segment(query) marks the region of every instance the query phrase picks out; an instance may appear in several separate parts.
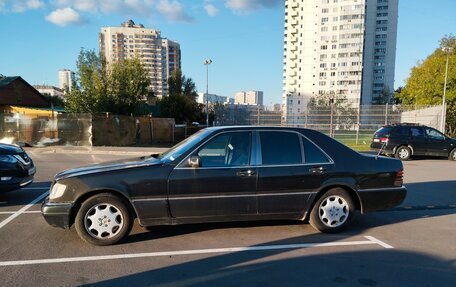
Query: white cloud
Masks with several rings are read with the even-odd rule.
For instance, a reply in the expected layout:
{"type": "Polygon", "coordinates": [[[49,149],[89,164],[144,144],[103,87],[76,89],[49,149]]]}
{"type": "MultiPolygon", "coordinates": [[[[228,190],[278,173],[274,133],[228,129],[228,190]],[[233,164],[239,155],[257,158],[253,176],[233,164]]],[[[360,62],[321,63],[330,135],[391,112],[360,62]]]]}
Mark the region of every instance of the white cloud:
{"type": "Polygon", "coordinates": [[[66,8],[58,9],[57,9],[46,16],[46,20],[52,23],[63,27],[72,24],[79,24],[83,23],[83,19],[81,17],[78,12],[77,12],[73,9],[69,7],[66,8]]]}
{"type": "Polygon", "coordinates": [[[97,5],[96,1],[90,0],[77,0],[79,1],[75,1],[74,6],[77,10],[85,12],[96,12],[97,10],[97,5]]]}
{"type": "MultiPolygon", "coordinates": [[[[25,10],[38,9],[44,7],[44,3],[40,0],[16,0],[12,3],[11,8],[11,10],[14,12],[21,13],[27,11],[25,10]]],[[[4,1],[3,3],[3,7],[5,5],[6,1],[4,1]]],[[[0,8],[2,6],[1,2],[0,4],[0,8]]]]}
{"type": "Polygon", "coordinates": [[[264,8],[269,8],[277,6],[284,4],[284,0],[226,0],[225,5],[229,8],[236,11],[240,11],[249,12],[257,10],[264,8]]]}
{"type": "Polygon", "coordinates": [[[185,12],[183,5],[178,1],[176,0],[168,1],[170,0],[160,0],[160,1],[157,6],[157,9],[159,13],[165,17],[168,21],[173,22],[185,22],[189,23],[194,21],[194,18],[185,12]]]}
{"type": "Polygon", "coordinates": [[[213,17],[217,15],[219,11],[219,10],[216,6],[208,2],[207,2],[204,4],[204,8],[209,16],[213,17]]]}

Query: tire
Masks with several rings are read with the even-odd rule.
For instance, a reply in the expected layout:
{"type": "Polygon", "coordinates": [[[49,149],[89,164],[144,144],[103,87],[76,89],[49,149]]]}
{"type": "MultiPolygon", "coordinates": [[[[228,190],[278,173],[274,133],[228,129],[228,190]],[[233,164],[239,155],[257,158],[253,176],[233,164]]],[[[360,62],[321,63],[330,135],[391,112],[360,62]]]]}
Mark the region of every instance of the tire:
{"type": "Polygon", "coordinates": [[[344,229],[354,216],[355,208],[353,201],[347,191],[341,188],[333,188],[322,195],[316,202],[311,212],[309,220],[310,224],[316,229],[325,233],[335,233],[344,229]]]}
{"type": "Polygon", "coordinates": [[[123,239],[130,233],[133,223],[134,218],[131,211],[123,201],[116,196],[109,193],[103,193],[91,197],[83,202],[75,218],[75,228],[77,233],[81,239],[88,243],[101,246],[114,244],[119,242],[123,239]]]}
{"type": "Polygon", "coordinates": [[[406,146],[402,146],[398,147],[395,153],[395,157],[401,160],[406,161],[410,159],[411,157],[411,149],[406,146]]]}
{"type": "Polygon", "coordinates": [[[454,161],[456,161],[456,148],[454,148],[450,153],[448,159],[454,161]]]}

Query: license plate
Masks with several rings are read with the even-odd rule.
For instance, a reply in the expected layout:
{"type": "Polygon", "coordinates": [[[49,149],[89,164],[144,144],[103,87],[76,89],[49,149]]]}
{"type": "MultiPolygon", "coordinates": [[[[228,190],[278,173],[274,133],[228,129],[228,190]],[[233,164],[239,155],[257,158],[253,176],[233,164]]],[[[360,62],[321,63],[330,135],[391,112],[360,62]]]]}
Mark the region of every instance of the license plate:
{"type": "Polygon", "coordinates": [[[36,170],[36,167],[32,167],[32,168],[28,170],[28,174],[31,175],[35,174],[36,170]]]}
{"type": "Polygon", "coordinates": [[[376,142],[380,142],[380,139],[375,139],[372,141],[376,142]]]}

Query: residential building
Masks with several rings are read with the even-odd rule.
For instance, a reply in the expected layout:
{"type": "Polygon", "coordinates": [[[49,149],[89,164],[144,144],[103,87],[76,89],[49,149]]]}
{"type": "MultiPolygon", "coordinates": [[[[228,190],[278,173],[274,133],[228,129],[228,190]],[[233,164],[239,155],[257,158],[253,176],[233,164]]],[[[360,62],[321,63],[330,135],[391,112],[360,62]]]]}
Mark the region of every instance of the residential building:
{"type": "Polygon", "coordinates": [[[67,88],[71,91],[73,83],[75,79],[75,73],[72,71],[68,69],[62,69],[64,70],[59,70],[58,74],[59,78],[59,87],[61,90],[65,90],[67,88]]]}
{"type": "Polygon", "coordinates": [[[7,77],[0,77],[0,113],[4,113],[10,110],[12,106],[27,107],[48,107],[49,104],[42,94],[27,82],[19,76],[7,77]]]}
{"type": "Polygon", "coordinates": [[[246,93],[244,92],[239,92],[235,93],[235,103],[238,104],[245,104],[246,102],[246,93]]]}
{"type": "Polygon", "coordinates": [[[206,104],[206,97],[209,103],[210,104],[232,104],[234,103],[234,99],[227,97],[214,94],[198,93],[198,95],[197,102],[201,104],[206,104]],[[205,96],[209,95],[208,96],[208,97],[205,96]]]}
{"type": "Polygon", "coordinates": [[[150,89],[154,92],[154,95],[161,98],[168,95],[168,86],[167,82],[170,75],[175,69],[181,69],[181,54],[180,45],[176,42],[163,38],[159,30],[145,28],[142,24],[135,24],[131,19],[129,21],[122,23],[120,27],[102,27],[99,37],[100,55],[106,59],[108,65],[117,62],[121,62],[126,59],[139,58],[141,62],[148,70],[151,81],[150,89]]]}
{"type": "Polygon", "coordinates": [[[48,85],[33,85],[33,87],[37,90],[43,95],[47,94],[48,95],[55,97],[59,97],[63,99],[64,97],[64,90],[61,89],[54,86],[48,85]]]}
{"type": "Polygon", "coordinates": [[[251,91],[245,92],[241,91],[243,92],[237,92],[235,95],[235,103],[239,104],[250,105],[258,105],[262,106],[263,104],[263,92],[261,91],[251,91]]]}
{"type": "Polygon", "coordinates": [[[298,108],[302,112],[311,98],[316,97],[325,97],[331,99],[345,99],[355,106],[369,104],[375,104],[384,101],[388,94],[393,93],[398,14],[398,0],[285,0],[284,66],[283,89],[283,113],[285,122],[291,114],[299,114],[298,108]]]}

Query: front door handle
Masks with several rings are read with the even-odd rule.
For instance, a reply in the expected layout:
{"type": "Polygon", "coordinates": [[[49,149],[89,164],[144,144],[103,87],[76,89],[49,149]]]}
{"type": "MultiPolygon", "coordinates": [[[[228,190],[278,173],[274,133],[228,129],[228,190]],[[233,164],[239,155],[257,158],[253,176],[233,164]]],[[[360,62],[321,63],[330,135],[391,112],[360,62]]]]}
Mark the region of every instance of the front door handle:
{"type": "Polygon", "coordinates": [[[325,168],[320,166],[321,167],[314,167],[309,169],[309,172],[315,174],[322,174],[326,172],[326,169],[325,168]]]}
{"type": "Polygon", "coordinates": [[[242,170],[244,171],[240,171],[235,174],[238,176],[247,177],[252,176],[256,174],[254,171],[250,170],[242,170]]]}

